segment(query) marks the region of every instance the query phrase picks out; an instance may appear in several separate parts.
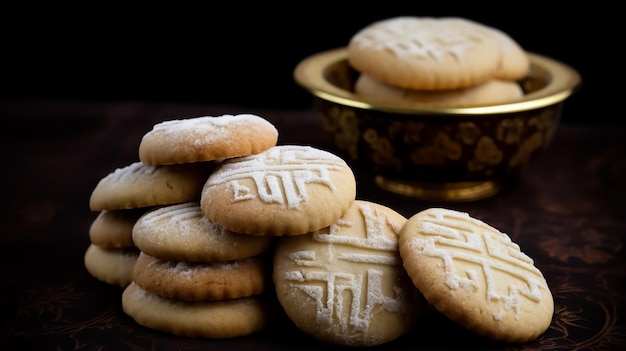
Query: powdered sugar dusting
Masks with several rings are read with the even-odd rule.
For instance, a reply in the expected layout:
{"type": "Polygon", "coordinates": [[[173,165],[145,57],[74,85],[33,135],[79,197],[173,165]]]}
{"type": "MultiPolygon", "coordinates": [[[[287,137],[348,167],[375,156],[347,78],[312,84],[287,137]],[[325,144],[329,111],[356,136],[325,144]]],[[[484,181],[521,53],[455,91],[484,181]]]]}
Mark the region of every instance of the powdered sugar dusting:
{"type": "Polygon", "coordinates": [[[179,261],[157,260],[156,263],[156,271],[163,274],[171,275],[175,275],[182,278],[191,279],[200,275],[206,275],[217,270],[225,270],[225,271],[237,269],[242,261],[235,260],[227,261],[203,262],[193,262],[179,261]]]}
{"type": "Polygon", "coordinates": [[[268,126],[272,125],[268,121],[257,115],[251,114],[240,114],[234,115],[227,114],[216,117],[210,116],[204,116],[185,119],[178,119],[160,122],[152,127],[155,132],[165,132],[174,134],[181,133],[186,133],[190,131],[197,131],[203,134],[210,132],[215,132],[219,133],[222,127],[227,127],[231,128],[234,125],[249,124],[259,126],[268,126]]]}
{"type": "Polygon", "coordinates": [[[314,242],[327,244],[324,251],[306,250],[289,253],[288,257],[294,265],[294,270],[283,271],[280,276],[313,300],[316,307],[316,319],[319,324],[334,325],[337,333],[348,338],[359,338],[369,329],[376,308],[391,313],[402,311],[408,305],[407,294],[389,272],[401,264],[397,251],[397,236],[402,223],[396,223],[388,218],[385,213],[363,202],[358,205],[358,217],[352,220],[341,219],[323,231],[314,232],[311,237],[314,242]],[[354,223],[362,219],[365,223],[365,235],[344,235],[354,230],[354,223]],[[346,270],[338,269],[338,264],[350,263],[351,268],[346,270]],[[390,295],[383,287],[390,284],[394,287],[390,295]],[[344,300],[347,296],[352,296],[352,299],[344,300]],[[344,318],[346,310],[348,317],[344,318]]]}
{"type": "Polygon", "coordinates": [[[445,274],[445,283],[451,290],[462,289],[474,292],[480,292],[481,281],[485,281],[486,302],[499,301],[503,302],[505,307],[514,311],[518,317],[520,303],[522,298],[538,303],[541,299],[541,289],[549,289],[542,274],[533,264],[533,260],[519,250],[519,246],[511,241],[509,237],[481,221],[473,218],[466,213],[451,210],[435,208],[423,212],[417,227],[419,235],[415,235],[409,243],[411,250],[422,255],[437,257],[442,260],[445,274]],[[509,276],[508,283],[501,279],[496,282],[496,276],[502,274],[509,276]],[[480,269],[468,268],[463,267],[480,267],[480,269]]]}
{"type": "Polygon", "coordinates": [[[272,203],[284,205],[288,208],[298,208],[302,202],[306,201],[308,196],[307,185],[312,183],[321,184],[334,192],[336,188],[332,180],[332,172],[345,172],[350,170],[344,160],[331,153],[307,146],[293,145],[283,145],[274,147],[259,154],[227,160],[207,179],[207,187],[227,183],[233,194],[233,202],[256,199],[266,203],[272,203]],[[245,179],[251,179],[255,186],[254,190],[241,182],[245,179]]]}
{"type": "Polygon", "coordinates": [[[438,19],[434,18],[399,17],[382,21],[357,33],[352,39],[353,43],[362,48],[371,48],[382,51],[388,51],[399,57],[411,57],[430,58],[441,62],[444,56],[451,56],[460,62],[468,50],[484,41],[487,36],[483,35],[461,19],[449,18],[438,19]]]}

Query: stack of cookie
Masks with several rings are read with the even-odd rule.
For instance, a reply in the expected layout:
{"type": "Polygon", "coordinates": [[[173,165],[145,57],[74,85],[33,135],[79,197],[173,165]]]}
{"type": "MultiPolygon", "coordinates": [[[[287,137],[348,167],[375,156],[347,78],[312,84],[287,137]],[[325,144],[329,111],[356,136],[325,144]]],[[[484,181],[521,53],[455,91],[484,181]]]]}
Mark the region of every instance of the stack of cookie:
{"type": "Polygon", "coordinates": [[[204,182],[214,168],[213,164],[200,164],[157,166],[148,165],[141,162],[135,162],[129,165],[115,170],[100,180],[91,194],[90,210],[100,212],[90,227],[90,237],[91,243],[84,256],[84,262],[89,273],[98,279],[113,285],[125,287],[131,282],[134,264],[140,254],[132,240],[132,228],[138,217],[154,206],[197,200],[204,182]]]}
{"type": "MultiPolygon", "coordinates": [[[[270,122],[256,115],[242,114],[168,121],[157,124],[142,139],[139,150],[140,161],[114,171],[101,180],[92,193],[89,207],[94,211],[101,211],[90,232],[97,233],[104,218],[123,218],[124,240],[117,245],[127,245],[124,249],[110,249],[94,239],[85,253],[85,267],[95,278],[125,288],[122,298],[124,310],[141,324],[180,335],[212,337],[229,337],[242,335],[258,330],[267,323],[269,315],[267,308],[270,304],[248,296],[259,295],[266,290],[269,273],[267,257],[261,255],[271,248],[271,238],[241,236],[224,230],[206,221],[200,210],[199,202],[203,185],[219,163],[224,159],[254,154],[276,145],[278,132],[270,122]]],[[[109,241],[113,241],[113,231],[109,229],[109,241]]]]}
{"type": "Polygon", "coordinates": [[[137,219],[144,213],[144,209],[113,210],[102,210],[92,223],[89,230],[90,244],[85,253],[84,262],[89,273],[98,279],[109,284],[125,287],[131,282],[133,267],[139,253],[132,240],[132,229],[137,219]]]}
{"type": "Polygon", "coordinates": [[[149,211],[138,220],[133,229],[133,240],[141,251],[134,268],[133,282],[123,291],[122,304],[125,312],[140,324],[153,329],[170,332],[177,335],[194,337],[223,338],[246,335],[263,329],[269,322],[272,310],[271,298],[273,294],[270,281],[271,263],[269,252],[272,247],[272,237],[244,235],[229,231],[207,220],[202,213],[198,202],[187,202],[162,207],[149,211]]]}
{"type": "Polygon", "coordinates": [[[362,29],[351,38],[348,47],[348,61],[360,74],[355,84],[355,92],[371,98],[417,103],[431,107],[465,107],[491,105],[515,102],[525,95],[518,81],[526,76],[530,68],[528,55],[517,42],[501,30],[460,17],[445,17],[439,18],[406,16],[381,20],[362,29]]]}

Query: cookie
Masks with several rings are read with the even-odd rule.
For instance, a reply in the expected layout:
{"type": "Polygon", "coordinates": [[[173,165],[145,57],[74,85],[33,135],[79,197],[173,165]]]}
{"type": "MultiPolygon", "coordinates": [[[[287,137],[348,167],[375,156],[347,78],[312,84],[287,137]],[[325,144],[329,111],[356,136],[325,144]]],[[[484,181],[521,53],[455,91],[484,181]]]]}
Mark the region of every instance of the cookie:
{"type": "Polygon", "coordinates": [[[235,299],[196,301],[187,301],[164,298],[145,291],[135,283],[131,283],[124,290],[122,294],[122,307],[125,313],[135,320],[139,324],[148,328],[186,337],[221,338],[230,338],[248,335],[263,330],[272,320],[271,316],[274,311],[263,294],[235,299]]]}
{"type": "Polygon", "coordinates": [[[350,40],[347,47],[348,62],[356,70],[388,84],[408,89],[425,90],[456,89],[470,86],[492,79],[501,62],[501,51],[500,44],[491,31],[483,26],[464,18],[446,17],[439,18],[402,16],[391,18],[373,23],[358,31],[350,40]]]}
{"type": "Polygon", "coordinates": [[[442,208],[429,208],[410,217],[401,230],[399,240],[399,250],[405,269],[415,285],[432,305],[446,316],[471,331],[494,340],[509,342],[526,342],[535,339],[547,330],[551,323],[554,310],[553,296],[542,273],[534,264],[533,260],[521,251],[519,246],[505,234],[466,213],[442,208]]]}
{"type": "Polygon", "coordinates": [[[522,79],[528,75],[530,68],[530,60],[526,51],[511,36],[499,29],[491,27],[486,27],[493,32],[492,33],[498,42],[499,43],[502,56],[498,68],[494,73],[494,79],[513,81],[522,79]]]}
{"type": "Polygon", "coordinates": [[[117,210],[138,208],[192,201],[199,199],[203,185],[210,174],[215,168],[216,163],[208,162],[161,166],[155,166],[147,165],[141,162],[135,162],[124,167],[116,169],[100,180],[92,192],[90,199],[90,207],[92,211],[117,210]]]}
{"type": "Polygon", "coordinates": [[[135,246],[132,239],[132,231],[135,223],[147,210],[146,208],[137,208],[139,209],[121,210],[101,211],[91,225],[89,229],[89,235],[91,243],[105,249],[114,248],[122,248],[135,246]]]}
{"type": "Polygon", "coordinates": [[[187,202],[178,204],[169,205],[151,210],[138,219],[132,230],[133,241],[137,247],[147,254],[165,260],[196,262],[224,261],[245,258],[258,255],[272,250],[273,238],[268,236],[254,236],[232,232],[212,222],[206,218],[201,210],[199,202],[187,202]]]}
{"type": "Polygon", "coordinates": [[[207,116],[165,121],[154,125],[152,129],[143,136],[139,148],[139,158],[142,163],[153,165],[161,165],[207,161],[256,154],[276,145],[278,137],[278,132],[274,125],[265,119],[254,114],[239,114],[237,115],[207,116]]]}
{"type": "Polygon", "coordinates": [[[274,255],[273,278],[277,298],[287,315],[299,329],[312,336],[327,343],[345,346],[362,347],[380,345],[396,339],[408,332],[416,323],[426,310],[427,304],[404,271],[398,249],[398,235],[406,220],[402,215],[382,205],[357,199],[344,216],[328,227],[318,231],[297,236],[286,236],[279,238],[274,255]]]}
{"type": "Polygon", "coordinates": [[[85,267],[90,274],[97,279],[108,284],[122,287],[126,287],[132,281],[134,265],[139,255],[139,250],[134,247],[114,249],[104,249],[92,244],[90,244],[85,253],[84,258],[84,263],[85,267]]]}
{"type": "Polygon", "coordinates": [[[394,101],[404,101],[413,102],[434,107],[448,107],[452,108],[511,103],[520,100],[524,95],[523,91],[520,85],[513,81],[497,80],[492,79],[469,87],[450,90],[417,90],[401,88],[384,83],[373,78],[367,75],[360,75],[355,84],[355,92],[370,98],[382,99],[394,101]]]}
{"type": "Polygon", "coordinates": [[[160,260],[141,252],[135,265],[133,275],[133,281],[143,289],[165,298],[193,301],[194,300],[211,300],[236,298],[260,294],[266,291],[266,282],[270,275],[270,262],[265,256],[256,256],[243,259],[229,261],[201,262],[192,263],[183,261],[160,260]]]}
{"type": "Polygon", "coordinates": [[[356,182],[354,174],[346,162],[335,154],[309,146],[297,145],[279,145],[255,155],[225,160],[210,176],[203,188],[200,202],[202,211],[209,220],[229,230],[245,234],[283,236],[281,235],[297,235],[320,229],[333,223],[348,209],[355,199],[356,193],[356,182]]]}

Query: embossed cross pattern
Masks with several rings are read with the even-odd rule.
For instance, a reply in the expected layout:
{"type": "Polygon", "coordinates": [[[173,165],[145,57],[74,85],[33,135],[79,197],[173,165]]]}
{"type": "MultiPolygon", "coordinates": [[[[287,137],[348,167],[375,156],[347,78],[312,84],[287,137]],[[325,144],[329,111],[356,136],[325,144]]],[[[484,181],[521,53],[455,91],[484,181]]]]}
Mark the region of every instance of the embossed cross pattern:
{"type": "Polygon", "coordinates": [[[423,238],[418,240],[416,247],[420,247],[424,255],[440,258],[443,262],[445,274],[445,284],[451,289],[463,288],[475,292],[480,292],[481,281],[484,281],[487,301],[503,301],[505,307],[518,311],[522,296],[536,303],[541,299],[540,288],[547,288],[540,272],[533,264],[533,260],[522,252],[517,244],[513,243],[507,235],[500,232],[478,220],[472,220],[472,225],[467,225],[468,217],[432,216],[429,220],[424,222],[420,232],[423,238]],[[496,278],[503,275],[502,279],[496,278]],[[504,289],[499,287],[504,285],[504,289]]]}

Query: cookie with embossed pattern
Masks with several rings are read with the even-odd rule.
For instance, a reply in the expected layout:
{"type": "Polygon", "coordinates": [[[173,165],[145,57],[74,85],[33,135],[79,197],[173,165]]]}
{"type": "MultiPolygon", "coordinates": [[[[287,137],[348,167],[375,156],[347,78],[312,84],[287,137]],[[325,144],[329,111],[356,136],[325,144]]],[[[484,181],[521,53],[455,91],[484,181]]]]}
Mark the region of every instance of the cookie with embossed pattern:
{"type": "Polygon", "coordinates": [[[139,148],[139,158],[144,164],[159,165],[200,162],[256,154],[276,145],[278,137],[278,132],[274,125],[262,117],[252,114],[238,114],[236,115],[206,116],[165,121],[154,125],[152,129],[143,136],[139,148]]]}
{"type": "Polygon", "coordinates": [[[389,208],[369,201],[356,200],[347,212],[331,225],[318,231],[296,236],[286,236],[279,238],[274,255],[273,279],[278,300],[288,316],[298,328],[317,339],[333,344],[345,346],[362,347],[380,345],[396,339],[408,332],[428,309],[423,297],[413,285],[402,266],[402,261],[398,251],[398,235],[407,218],[389,208]]]}
{"type": "Polygon", "coordinates": [[[399,250],[405,269],[415,285],[435,308],[451,319],[471,331],[494,340],[519,343],[534,340],[546,331],[551,323],[554,310],[554,303],[551,291],[541,271],[534,265],[534,261],[520,250],[519,246],[505,234],[466,213],[442,208],[429,208],[410,217],[401,230],[399,238],[399,250]]]}
{"type": "Polygon", "coordinates": [[[204,185],[200,201],[202,211],[209,220],[229,230],[244,234],[280,236],[285,235],[298,235],[323,228],[331,224],[341,217],[354,201],[356,194],[356,179],[351,169],[343,159],[332,153],[309,146],[299,145],[278,145],[258,154],[224,160],[210,176],[204,185]]]}
{"type": "Polygon", "coordinates": [[[502,56],[501,44],[490,29],[473,21],[458,17],[421,17],[403,16],[378,21],[363,28],[352,37],[347,47],[348,61],[353,68],[362,73],[367,74],[385,83],[404,88],[422,90],[457,89],[480,83],[493,78],[500,67],[502,56]]]}
{"type": "Polygon", "coordinates": [[[225,261],[245,258],[266,253],[272,249],[274,238],[269,236],[253,236],[230,231],[210,221],[201,210],[199,202],[195,201],[164,206],[153,209],[140,217],[132,228],[132,236],[134,244],[145,253],[149,255],[160,259],[177,261],[198,262],[225,261]]]}

